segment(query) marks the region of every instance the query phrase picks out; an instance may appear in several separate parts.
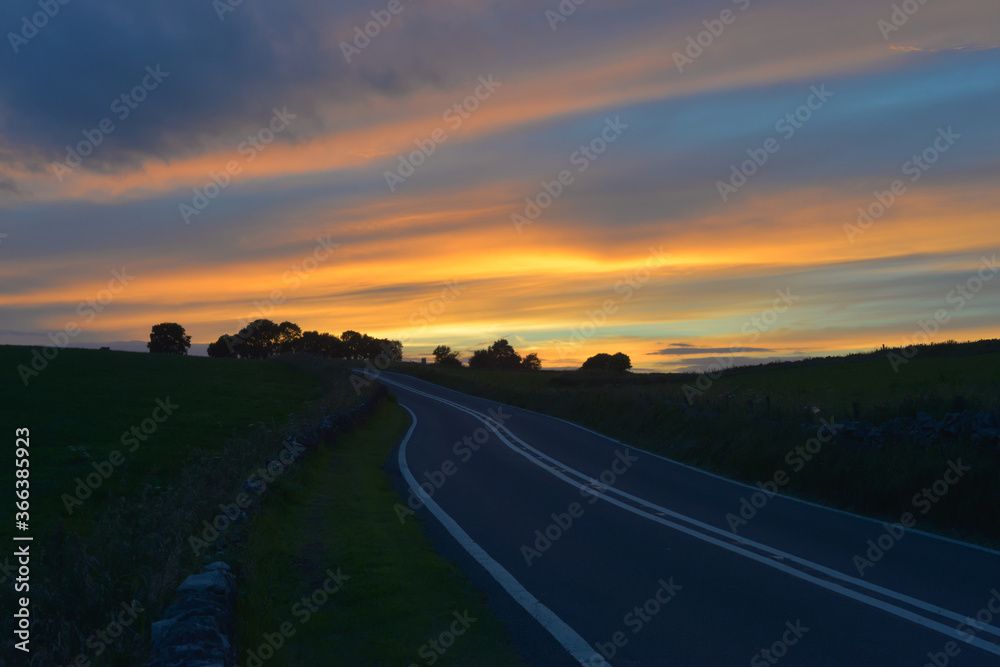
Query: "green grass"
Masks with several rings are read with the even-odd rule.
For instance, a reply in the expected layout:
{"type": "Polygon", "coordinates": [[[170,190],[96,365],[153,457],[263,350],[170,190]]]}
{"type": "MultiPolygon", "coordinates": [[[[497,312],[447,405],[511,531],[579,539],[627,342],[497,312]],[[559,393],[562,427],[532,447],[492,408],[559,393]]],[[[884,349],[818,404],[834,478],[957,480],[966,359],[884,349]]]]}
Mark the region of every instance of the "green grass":
{"type": "Polygon", "coordinates": [[[382,466],[409,426],[408,416],[395,402],[385,402],[368,426],[332,446],[311,451],[304,466],[278,483],[255,522],[245,550],[235,555],[248,582],[241,582],[238,614],[240,664],[246,664],[249,649],[255,651],[286,622],[294,630],[266,665],[387,665],[428,664],[426,643],[448,629],[456,613],[468,612],[476,620],[434,664],[482,666],[523,664],[509,647],[501,625],[492,615],[483,598],[455,566],[437,554],[424,535],[421,523],[413,516],[401,524],[392,507],[400,500],[382,466]],[[322,585],[328,569],[350,577],[309,620],[292,606],[322,585]]]}
{"type": "MultiPolygon", "coordinates": [[[[986,410],[1000,406],[1000,352],[969,356],[916,358],[895,372],[883,356],[735,369],[724,373],[698,399],[709,404],[761,402],[770,396],[772,408],[799,413],[808,407],[816,407],[839,418],[851,418],[854,403],[858,403],[862,418],[876,423],[900,415],[914,416],[917,411],[926,411],[939,417],[952,409],[956,397],[962,397],[969,408],[986,410]]],[[[552,371],[534,372],[473,370],[466,368],[438,368],[432,365],[401,363],[391,369],[457,388],[465,387],[517,400],[525,397],[575,391],[624,391],[640,400],[646,398],[660,402],[687,402],[683,387],[687,385],[696,386],[697,375],[687,373],[611,374],[552,371]]]]}
{"type": "MultiPolygon", "coordinates": [[[[13,449],[15,427],[31,429],[32,604],[36,661],[66,665],[82,650],[94,665],[135,665],[147,657],[149,624],[171,603],[180,580],[220,554],[238,556],[238,570],[250,587],[241,601],[240,645],[255,648],[284,622],[299,623],[290,605],[322,583],[327,567],[351,576],[326,607],[298,630],[268,664],[322,664],[333,654],[345,664],[424,664],[420,649],[467,609],[478,619],[437,664],[518,664],[483,599],[455,567],[434,554],[414,517],[401,526],[391,508],[398,498],[380,466],[405,428],[406,417],[395,404],[383,407],[371,427],[334,447],[313,450],[302,467],[279,483],[245,544],[233,532],[196,557],[186,539],[231,500],[248,474],[279,448],[283,436],[360,401],[342,368],[321,366],[309,357],[260,362],[65,349],[25,388],[16,367],[30,362],[30,348],[0,346],[0,366],[9,370],[0,386],[3,425],[13,449]],[[98,659],[84,646],[95,631],[105,627],[120,604],[138,599],[147,612],[98,659]],[[123,463],[69,514],[61,499],[118,449],[123,463]],[[159,398],[179,406],[132,452],[121,441],[122,434],[152,416],[159,398]]],[[[919,355],[894,374],[882,355],[728,371],[688,405],[683,388],[696,377],[664,374],[612,376],[569,372],[499,373],[399,364],[395,368],[471,393],[567,418],[638,446],[749,482],[770,479],[790,449],[803,443],[824,416],[842,421],[855,410],[874,423],[924,410],[938,417],[962,404],[978,411],[1000,406],[1000,353],[919,355]]],[[[829,445],[784,488],[790,493],[889,520],[912,508],[910,497],[939,477],[950,459],[960,458],[974,468],[917,526],[998,545],[1000,532],[992,509],[1000,505],[1000,452],[954,440],[929,447],[894,441],[877,451],[829,445]]],[[[0,528],[0,540],[10,544],[14,513],[8,504],[0,528]]],[[[4,609],[12,607],[10,580],[2,583],[4,609]]],[[[4,488],[13,489],[13,465],[3,471],[4,488]]],[[[6,614],[0,625],[10,637],[11,617],[6,614]]]]}
{"type": "Polygon", "coordinates": [[[0,402],[4,407],[6,428],[25,426],[31,430],[32,514],[38,527],[61,516],[75,526],[77,519],[100,516],[109,497],[139,493],[145,485],[164,486],[174,483],[189,457],[216,452],[223,441],[256,423],[272,426],[286,422],[290,412],[299,411],[305,402],[321,395],[317,379],[280,364],[243,363],[231,360],[74,349],[64,349],[26,388],[16,375],[16,366],[28,362],[31,348],[0,345],[0,367],[9,371],[0,387],[0,402]],[[86,502],[70,515],[60,499],[64,493],[73,494],[77,478],[95,472],[92,464],[104,462],[115,449],[126,459],[86,502]],[[180,407],[129,453],[134,443],[122,444],[122,435],[152,416],[158,400],[169,400],[180,407]]]}
{"type": "Polygon", "coordinates": [[[960,406],[985,412],[1000,407],[1000,352],[946,355],[919,355],[894,372],[884,354],[739,369],[723,373],[689,403],[683,387],[696,386],[697,376],[689,374],[595,374],[576,371],[507,372],[436,368],[431,365],[401,363],[390,368],[462,391],[568,419],[638,447],[749,483],[772,479],[777,470],[788,471],[792,479],[783,491],[836,507],[884,519],[897,520],[903,512],[915,510],[911,498],[939,478],[952,459],[974,467],[928,514],[920,516],[919,526],[964,539],[1000,546],[1000,528],[991,509],[1000,506],[1000,451],[957,438],[928,447],[913,442],[889,441],[879,450],[828,444],[800,471],[790,471],[784,456],[816,434],[822,420],[851,421],[856,407],[859,418],[877,425],[898,416],[913,417],[922,410],[938,418],[960,406]]]}
{"type": "MultiPolygon", "coordinates": [[[[173,601],[175,588],[188,573],[199,569],[215,552],[195,556],[186,540],[205,519],[213,519],[220,502],[230,502],[247,474],[279,447],[286,432],[326,411],[334,411],[358,401],[339,370],[335,379],[311,369],[309,360],[257,362],[72,349],[65,349],[25,388],[15,368],[30,361],[30,348],[0,345],[0,367],[8,369],[0,388],[4,430],[13,449],[15,428],[30,428],[32,572],[31,596],[35,658],[45,664],[68,664],[79,652],[87,653],[93,665],[128,665],[140,663],[148,648],[148,626],[173,601]],[[85,643],[95,631],[105,628],[117,608],[136,598],[147,612],[98,659],[85,643]],[[125,460],[70,514],[60,498],[75,491],[76,480],[94,472],[93,463],[104,463],[116,449],[125,460]],[[131,453],[120,441],[122,433],[152,416],[158,398],[179,406],[131,453]]],[[[12,505],[5,504],[0,537],[8,545],[13,527],[12,505]]],[[[4,489],[13,489],[13,466],[4,466],[4,489]]],[[[3,584],[4,608],[8,608],[11,586],[3,584]]],[[[10,615],[0,623],[9,637],[10,615]]],[[[0,563],[13,551],[0,552],[0,563]]]]}

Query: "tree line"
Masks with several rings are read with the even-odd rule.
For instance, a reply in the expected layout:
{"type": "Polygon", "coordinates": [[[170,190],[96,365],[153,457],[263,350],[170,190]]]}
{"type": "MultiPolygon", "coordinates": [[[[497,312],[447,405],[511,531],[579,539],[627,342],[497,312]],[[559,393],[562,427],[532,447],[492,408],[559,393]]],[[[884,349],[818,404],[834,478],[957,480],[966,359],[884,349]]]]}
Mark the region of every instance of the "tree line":
{"type": "MultiPolygon", "coordinates": [[[[475,369],[504,370],[540,370],[542,365],[536,353],[530,353],[522,358],[509,343],[506,339],[498,339],[487,348],[474,350],[468,363],[470,368],[475,369]]],[[[432,353],[435,359],[434,364],[442,366],[462,367],[462,363],[458,358],[458,352],[453,352],[449,346],[439,345],[432,353]]]]}
{"type": "MultiPolygon", "coordinates": [[[[303,332],[297,324],[287,321],[276,323],[267,319],[259,319],[249,323],[234,334],[224,334],[208,346],[207,352],[210,357],[226,358],[265,359],[278,354],[300,352],[328,358],[351,359],[373,359],[382,357],[390,361],[400,361],[402,357],[402,342],[395,340],[378,338],[351,330],[344,331],[341,336],[315,331],[303,332]]],[[[186,354],[192,342],[182,326],[176,323],[161,323],[153,327],[147,347],[151,353],[186,354]]]]}
{"type": "MultiPolygon", "coordinates": [[[[402,361],[402,343],[397,340],[377,338],[351,330],[344,331],[339,338],[332,334],[315,331],[303,332],[297,324],[287,321],[276,323],[267,319],[258,319],[248,324],[234,334],[223,334],[213,343],[209,343],[207,352],[210,357],[229,358],[265,359],[277,354],[301,352],[329,358],[346,359],[383,359],[387,361],[402,361]]],[[[507,340],[502,338],[483,349],[474,349],[468,363],[469,368],[483,370],[541,370],[541,362],[536,352],[521,357],[507,340]]],[[[162,323],[153,326],[147,346],[151,353],[186,354],[191,344],[191,338],[179,323],[162,323]]],[[[628,355],[619,352],[613,355],[599,353],[587,359],[580,369],[586,371],[624,372],[632,367],[628,355]]],[[[445,367],[463,367],[459,354],[446,345],[439,345],[433,350],[434,364],[445,367]]]]}
{"type": "MultiPolygon", "coordinates": [[[[514,349],[506,339],[499,339],[486,348],[474,350],[468,364],[470,369],[501,370],[526,370],[533,371],[541,369],[541,363],[537,353],[530,353],[522,358],[514,349]]],[[[586,371],[624,372],[631,368],[630,358],[622,352],[614,354],[599,353],[587,359],[579,369],[586,371]]],[[[462,362],[458,357],[459,353],[453,351],[449,346],[439,345],[433,352],[434,364],[443,367],[462,367],[462,362]]]]}

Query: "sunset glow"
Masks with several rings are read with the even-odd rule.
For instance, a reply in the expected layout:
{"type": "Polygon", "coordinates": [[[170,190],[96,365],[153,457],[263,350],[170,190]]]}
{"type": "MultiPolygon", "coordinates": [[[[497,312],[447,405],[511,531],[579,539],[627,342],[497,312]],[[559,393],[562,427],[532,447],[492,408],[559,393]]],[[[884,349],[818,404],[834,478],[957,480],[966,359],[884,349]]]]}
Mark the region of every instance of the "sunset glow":
{"type": "MultiPolygon", "coordinates": [[[[372,7],[244,3],[220,20],[211,2],[162,7],[129,21],[108,7],[73,3],[25,44],[5,45],[0,93],[0,344],[43,345],[72,322],[82,330],[72,344],[139,349],[156,322],[180,322],[195,341],[192,353],[257,316],[338,334],[346,328],[404,341],[404,358],[420,359],[441,343],[463,352],[506,336],[520,353],[538,352],[544,368],[575,367],[596,352],[628,353],[636,370],[699,369],[734,350],[742,361],[831,355],[906,343],[939,308],[952,316],[930,340],[996,338],[1000,280],[995,281],[998,232],[1000,17],[992,0],[927,3],[904,24],[887,31],[892,2],[742,1],[712,3],[584,3],[553,28],[545,12],[558,4],[414,1],[348,62],[343,49],[372,7]],[[734,18],[706,47],[688,48],[724,9],[734,18]],[[949,294],[978,274],[984,282],[960,306],[949,294]],[[112,102],[146,85],[123,119],[112,102]],[[131,277],[103,304],[114,270],[131,277]],[[158,64],[166,74],[159,82],[144,76],[158,64]],[[68,169],[67,153],[80,154],[80,166],[68,169]],[[782,312],[766,313],[784,293],[782,312]]],[[[1,24],[13,31],[30,4],[0,9],[1,24]]]]}

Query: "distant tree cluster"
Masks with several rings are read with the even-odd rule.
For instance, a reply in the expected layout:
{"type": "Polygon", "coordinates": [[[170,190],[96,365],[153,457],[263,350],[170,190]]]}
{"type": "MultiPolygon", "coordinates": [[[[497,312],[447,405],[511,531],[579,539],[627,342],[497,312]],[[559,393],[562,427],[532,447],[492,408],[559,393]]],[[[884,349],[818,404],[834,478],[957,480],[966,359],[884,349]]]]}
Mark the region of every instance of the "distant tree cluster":
{"type": "Polygon", "coordinates": [[[542,369],[537,353],[530,353],[523,358],[518,354],[506,339],[499,339],[485,349],[474,350],[469,362],[469,367],[475,369],[504,370],[517,370],[521,369],[534,371],[542,369]]]}
{"type": "Polygon", "coordinates": [[[297,324],[286,321],[277,324],[267,319],[259,319],[248,324],[235,334],[224,334],[208,346],[208,355],[212,357],[229,358],[263,359],[286,352],[301,352],[329,358],[354,359],[373,359],[383,355],[390,361],[400,361],[402,357],[402,342],[395,340],[377,338],[351,330],[345,331],[339,338],[332,334],[315,331],[303,332],[297,324]]]}
{"type": "Polygon", "coordinates": [[[613,355],[605,353],[599,353],[587,359],[582,365],[580,370],[589,371],[601,371],[624,372],[631,368],[631,362],[629,357],[623,353],[619,352],[613,355]]]}
{"type": "MultiPolygon", "coordinates": [[[[208,346],[208,356],[241,359],[265,359],[284,352],[303,352],[333,359],[374,359],[382,357],[390,361],[401,361],[403,357],[403,344],[397,340],[377,338],[350,330],[346,331],[338,338],[331,334],[314,331],[303,332],[300,326],[292,322],[277,323],[262,319],[251,322],[234,334],[224,334],[208,346]]],[[[191,346],[191,337],[186,334],[182,326],[174,322],[164,322],[154,326],[146,346],[150,352],[157,354],[186,354],[191,346]]]]}
{"type": "Polygon", "coordinates": [[[295,344],[302,336],[301,328],[290,322],[282,322],[278,324],[266,319],[259,319],[248,324],[234,335],[224,334],[215,342],[208,345],[208,355],[214,357],[230,357],[256,359],[263,359],[284,352],[290,352],[295,344]]]}

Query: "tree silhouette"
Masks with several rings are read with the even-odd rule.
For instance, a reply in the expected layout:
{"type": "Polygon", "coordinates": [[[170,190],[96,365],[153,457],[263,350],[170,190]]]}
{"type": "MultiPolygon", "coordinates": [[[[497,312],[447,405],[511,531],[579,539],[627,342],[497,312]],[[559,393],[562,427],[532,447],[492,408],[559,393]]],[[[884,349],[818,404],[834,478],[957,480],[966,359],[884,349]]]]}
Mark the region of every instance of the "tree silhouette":
{"type": "Polygon", "coordinates": [[[235,336],[238,340],[235,346],[236,353],[240,358],[265,359],[278,352],[279,340],[281,330],[279,325],[268,319],[258,319],[245,326],[235,336]]]}
{"type": "Polygon", "coordinates": [[[217,341],[208,345],[207,351],[208,357],[223,358],[234,358],[237,356],[235,347],[239,340],[235,337],[224,333],[217,341]]]}
{"type": "Polygon", "coordinates": [[[402,361],[402,350],[403,346],[401,341],[388,339],[376,339],[379,340],[380,351],[385,354],[386,358],[390,361],[402,361]]]}
{"type": "Polygon", "coordinates": [[[469,367],[476,369],[513,370],[521,368],[522,359],[506,339],[500,339],[491,344],[488,349],[474,350],[469,362],[469,367]]]}
{"type": "Polygon", "coordinates": [[[599,353],[587,359],[581,367],[581,370],[590,371],[600,371],[623,372],[631,368],[630,358],[623,353],[619,352],[613,355],[605,353],[599,353]]]}
{"type": "Polygon", "coordinates": [[[176,323],[161,323],[153,326],[150,335],[150,341],[146,344],[150,353],[186,355],[191,345],[191,337],[187,335],[183,327],[176,323]]]}
{"type": "Polygon", "coordinates": [[[326,333],[315,331],[303,332],[297,324],[286,320],[278,324],[268,319],[258,319],[246,325],[235,335],[224,334],[208,346],[208,356],[253,359],[265,359],[277,354],[299,352],[329,358],[374,359],[380,357],[399,362],[402,358],[402,345],[401,341],[376,338],[353,331],[345,331],[342,338],[326,333]]]}
{"type": "Polygon", "coordinates": [[[536,371],[541,369],[541,363],[537,353],[530,353],[522,359],[521,366],[525,369],[531,371],[536,371]]]}
{"type": "Polygon", "coordinates": [[[462,363],[458,358],[459,352],[453,352],[449,346],[443,345],[438,345],[432,353],[435,359],[434,364],[445,367],[461,367],[462,363]]]}
{"type": "Polygon", "coordinates": [[[307,331],[294,341],[292,349],[297,352],[302,352],[328,358],[343,358],[347,356],[346,348],[341,339],[328,333],[321,333],[317,331],[307,331]]]}
{"type": "Polygon", "coordinates": [[[280,352],[289,352],[294,350],[295,343],[302,334],[301,328],[297,325],[288,321],[284,321],[279,324],[275,344],[280,352]]]}
{"type": "Polygon", "coordinates": [[[345,346],[346,358],[351,359],[357,359],[362,358],[363,352],[363,335],[353,330],[347,330],[342,333],[341,340],[345,346]]]}

